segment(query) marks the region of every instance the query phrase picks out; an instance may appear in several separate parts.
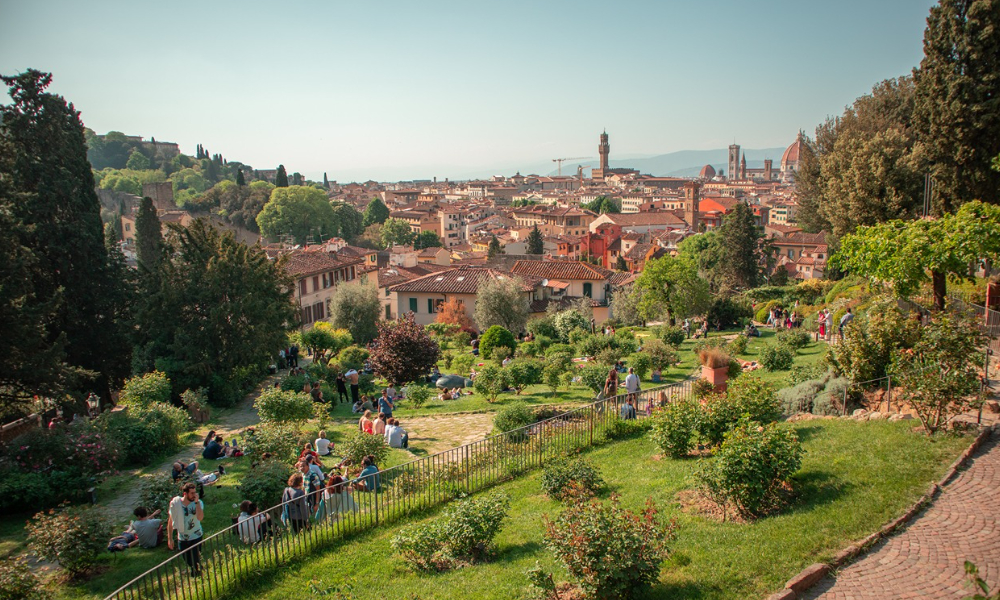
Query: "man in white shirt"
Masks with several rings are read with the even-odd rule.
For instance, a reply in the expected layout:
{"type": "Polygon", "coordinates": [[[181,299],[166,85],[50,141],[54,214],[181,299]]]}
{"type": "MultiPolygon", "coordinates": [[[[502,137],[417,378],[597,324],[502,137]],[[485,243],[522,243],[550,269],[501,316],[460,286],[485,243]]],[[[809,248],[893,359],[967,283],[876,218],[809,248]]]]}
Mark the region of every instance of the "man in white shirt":
{"type": "Polygon", "coordinates": [[[629,368],[627,376],[625,380],[625,384],[627,391],[631,394],[637,394],[640,390],[640,381],[638,376],[634,372],[634,368],[629,368]]]}

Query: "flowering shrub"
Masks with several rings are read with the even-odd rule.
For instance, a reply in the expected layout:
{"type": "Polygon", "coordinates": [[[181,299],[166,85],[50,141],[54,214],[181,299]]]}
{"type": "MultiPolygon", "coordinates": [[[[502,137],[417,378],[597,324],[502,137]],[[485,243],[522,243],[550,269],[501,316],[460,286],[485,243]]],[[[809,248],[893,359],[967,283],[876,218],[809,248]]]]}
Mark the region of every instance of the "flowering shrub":
{"type": "Polygon", "coordinates": [[[86,477],[105,473],[114,469],[118,462],[119,454],[118,444],[88,422],[81,421],[62,428],[52,429],[33,429],[14,439],[10,445],[8,452],[12,465],[24,473],[46,473],[54,471],[75,471],[86,477]]]}
{"type": "Polygon", "coordinates": [[[42,584],[38,577],[32,572],[25,559],[21,557],[10,557],[0,560],[0,600],[46,600],[52,596],[42,588],[42,584]]]}
{"type": "Polygon", "coordinates": [[[176,449],[180,446],[180,436],[191,428],[190,416],[182,409],[159,401],[143,407],[131,407],[127,411],[102,414],[98,419],[98,423],[108,437],[116,441],[121,446],[123,463],[139,465],[148,464],[156,455],[176,449]]]}
{"type": "Polygon", "coordinates": [[[289,463],[274,459],[270,459],[259,462],[256,467],[247,471],[242,480],[239,487],[242,497],[253,502],[262,509],[271,507],[280,503],[281,497],[288,480],[293,472],[293,468],[289,463]]]}
{"type": "Polygon", "coordinates": [[[694,447],[697,436],[699,422],[702,412],[700,405],[696,402],[678,399],[668,404],[654,413],[651,420],[650,438],[665,454],[675,458],[685,457],[694,447]]]}
{"type": "Polygon", "coordinates": [[[596,365],[590,365],[579,370],[579,374],[582,383],[596,394],[602,391],[608,374],[611,370],[611,366],[604,366],[596,365]]]}
{"type": "Polygon", "coordinates": [[[297,422],[305,421],[313,417],[315,413],[314,403],[308,394],[297,392],[285,391],[273,388],[267,388],[261,392],[254,402],[254,406],[261,421],[267,423],[274,423],[297,422]]]}
{"type": "Polygon", "coordinates": [[[413,384],[405,388],[405,398],[407,402],[415,408],[419,408],[425,404],[433,395],[431,388],[423,385],[413,384]]]}
{"type": "Polygon", "coordinates": [[[541,477],[541,486],[544,492],[554,499],[561,500],[569,498],[578,498],[582,495],[593,496],[606,484],[596,468],[590,461],[583,459],[559,459],[551,462],[544,467],[541,477]]]}
{"type": "Polygon", "coordinates": [[[808,345],[811,341],[811,337],[809,333],[800,329],[795,329],[787,330],[787,329],[778,332],[775,336],[778,342],[787,346],[793,350],[798,350],[808,345]]]}
{"type": "Polygon", "coordinates": [[[262,424],[256,427],[252,434],[244,435],[244,452],[253,458],[258,459],[265,453],[270,453],[272,457],[280,461],[293,461],[297,458],[302,447],[298,442],[300,432],[297,427],[286,423],[271,423],[262,424]]]}
{"type": "Polygon", "coordinates": [[[86,571],[93,566],[98,556],[105,548],[111,533],[111,526],[100,509],[93,507],[73,507],[63,504],[59,508],[37,513],[27,524],[27,540],[29,549],[41,558],[53,562],[57,562],[72,575],[77,575],[86,571]]]}
{"type": "Polygon", "coordinates": [[[499,396],[508,386],[508,374],[506,370],[491,364],[487,364],[478,373],[474,381],[475,390],[479,393],[486,397],[487,401],[491,403],[495,402],[499,396]]]}
{"type": "Polygon", "coordinates": [[[509,348],[513,352],[517,345],[514,335],[506,329],[498,325],[493,325],[481,336],[479,348],[481,356],[486,359],[493,358],[493,349],[501,346],[509,348]]]}
{"type": "Polygon", "coordinates": [[[465,353],[463,354],[459,354],[453,357],[451,368],[454,372],[463,376],[467,376],[470,374],[472,366],[476,363],[476,357],[471,354],[465,353]]]}
{"type": "MultiPolygon", "coordinates": [[[[515,401],[504,405],[497,412],[493,419],[494,433],[505,433],[514,431],[531,424],[535,422],[536,418],[533,410],[524,401],[515,401]]],[[[522,439],[527,436],[522,432],[520,432],[516,439],[522,439]]],[[[515,439],[512,435],[510,439],[515,439]]]]}
{"type": "Polygon", "coordinates": [[[485,496],[463,499],[447,507],[440,517],[428,524],[424,523],[404,528],[390,541],[393,549],[414,568],[425,571],[446,569],[465,563],[472,563],[486,559],[493,549],[493,541],[509,511],[509,497],[500,493],[493,493],[485,496]]]}
{"type": "Polygon", "coordinates": [[[355,345],[351,345],[340,351],[337,356],[337,361],[345,371],[350,369],[361,370],[364,366],[365,362],[369,359],[369,352],[365,348],[355,345]]]}
{"type": "Polygon", "coordinates": [[[731,355],[740,355],[745,354],[748,343],[748,338],[743,335],[738,335],[726,345],[727,352],[731,355]]]}
{"type": "Polygon", "coordinates": [[[146,407],[156,402],[165,403],[170,403],[172,389],[170,381],[165,373],[157,371],[140,376],[135,376],[126,381],[119,397],[119,404],[137,408],[146,407]]]}
{"type": "Polygon", "coordinates": [[[526,358],[515,360],[509,363],[504,369],[506,373],[507,385],[511,387],[515,390],[515,394],[518,395],[529,385],[540,383],[542,374],[543,364],[541,361],[526,358]]]}
{"type": "Polygon", "coordinates": [[[702,441],[714,445],[722,443],[725,434],[743,418],[762,423],[774,422],[780,416],[781,412],[777,397],[770,385],[757,377],[748,374],[730,382],[726,392],[722,394],[711,394],[706,396],[703,415],[699,422],[699,430],[702,441]]]}
{"type": "Polygon", "coordinates": [[[645,509],[638,514],[621,507],[618,497],[614,495],[606,504],[595,500],[571,505],[553,521],[545,517],[546,543],[578,583],[586,598],[596,600],[630,598],[657,578],[662,563],[667,555],[667,543],[673,538],[675,526],[673,522],[664,527],[656,521],[657,510],[651,499],[647,501],[645,509]]]}
{"type": "Polygon", "coordinates": [[[359,465],[364,457],[370,455],[374,456],[376,465],[382,464],[388,456],[389,448],[383,436],[368,434],[355,429],[339,447],[345,459],[349,459],[354,466],[359,465]]]}
{"type": "Polygon", "coordinates": [[[794,354],[792,349],[788,346],[782,343],[765,345],[760,351],[758,358],[759,362],[764,369],[771,372],[779,370],[785,370],[791,368],[794,358],[794,354]]]}
{"type": "Polygon", "coordinates": [[[654,328],[653,333],[665,343],[676,348],[680,346],[684,341],[686,336],[682,328],[678,326],[662,326],[658,329],[654,328]]]}
{"type": "Polygon", "coordinates": [[[157,474],[144,477],[141,485],[139,501],[139,505],[147,508],[150,513],[160,509],[165,515],[171,499],[179,494],[179,489],[183,482],[175,482],[169,474],[157,474]]]}
{"type": "Polygon", "coordinates": [[[208,394],[206,388],[198,388],[196,389],[189,389],[181,394],[181,401],[188,409],[203,410],[208,410],[208,394]]]}
{"type": "Polygon", "coordinates": [[[758,517],[776,509],[781,503],[780,491],[801,464],[802,448],[793,430],[780,428],[774,423],[766,425],[744,420],[740,425],[726,435],[726,439],[717,453],[714,461],[703,465],[697,476],[702,490],[707,496],[725,509],[731,506],[744,518],[758,517]]]}

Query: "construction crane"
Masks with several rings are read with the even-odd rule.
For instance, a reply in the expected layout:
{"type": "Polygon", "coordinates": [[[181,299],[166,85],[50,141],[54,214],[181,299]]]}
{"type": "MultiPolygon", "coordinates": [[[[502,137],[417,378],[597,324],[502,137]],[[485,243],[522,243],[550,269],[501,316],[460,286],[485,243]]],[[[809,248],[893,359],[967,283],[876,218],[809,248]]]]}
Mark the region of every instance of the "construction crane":
{"type": "Polygon", "coordinates": [[[576,160],[583,160],[589,157],[570,157],[568,158],[562,158],[552,159],[552,162],[556,162],[558,166],[558,175],[561,176],[561,169],[563,161],[576,160]]]}

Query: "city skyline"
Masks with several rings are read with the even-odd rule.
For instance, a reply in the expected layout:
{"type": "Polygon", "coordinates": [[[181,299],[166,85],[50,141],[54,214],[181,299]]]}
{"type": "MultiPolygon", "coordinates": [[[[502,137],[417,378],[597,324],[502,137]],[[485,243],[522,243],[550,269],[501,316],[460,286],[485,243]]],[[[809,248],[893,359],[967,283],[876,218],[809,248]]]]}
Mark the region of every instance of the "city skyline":
{"type": "Polygon", "coordinates": [[[600,3],[529,5],[517,2],[476,7],[458,3],[365,5],[301,3],[290,17],[271,14],[272,6],[251,3],[233,7],[177,2],[166,15],[118,1],[83,7],[64,2],[21,4],[4,1],[0,12],[11,26],[0,41],[0,72],[7,74],[30,67],[54,73],[52,89],[77,105],[87,126],[102,134],[111,130],[176,142],[189,154],[199,142],[215,153],[264,169],[280,163],[313,179],[362,180],[439,179],[512,172],[562,157],[597,157],[597,136],[604,128],[611,134],[612,160],[682,151],[724,148],[734,141],[748,148],[785,147],[801,128],[808,132],[884,78],[905,75],[920,62],[926,14],[932,2],[842,3],[832,15],[826,7],[781,2],[748,5],[727,1],[679,6],[637,2],[609,9],[600,3]]]}

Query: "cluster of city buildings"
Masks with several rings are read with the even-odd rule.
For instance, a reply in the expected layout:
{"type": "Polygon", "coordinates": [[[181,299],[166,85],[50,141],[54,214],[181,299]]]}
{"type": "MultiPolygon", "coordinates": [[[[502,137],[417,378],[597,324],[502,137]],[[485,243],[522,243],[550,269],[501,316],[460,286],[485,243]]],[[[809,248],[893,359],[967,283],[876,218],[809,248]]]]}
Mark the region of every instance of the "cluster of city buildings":
{"type": "MultiPolygon", "coordinates": [[[[649,260],[676,253],[680,241],[720,226],[724,217],[741,202],[746,203],[779,252],[777,268],[785,270],[791,279],[823,278],[828,253],[823,233],[807,234],[795,225],[796,195],[794,181],[804,142],[801,134],[785,151],[776,170],[768,159],[762,168],[749,169],[738,144],[730,146],[726,174],[706,164],[696,178],[656,177],[628,168],[610,168],[610,138],[605,131],[599,141],[600,164],[586,178],[581,167],[575,175],[530,175],[496,176],[487,180],[330,184],[329,198],[349,204],[362,212],[376,196],[388,207],[391,217],[407,221],[414,233],[433,232],[442,241],[442,247],[419,249],[398,246],[384,250],[355,247],[340,239],[320,240],[306,246],[268,245],[270,256],[286,255],[286,268],[295,281],[295,295],[305,327],[328,316],[328,301],[338,285],[376,285],[386,319],[413,312],[419,324],[433,322],[442,303],[454,298],[464,305],[471,319],[478,287],[491,278],[518,277],[534,313],[542,314],[551,303],[567,303],[586,297],[592,305],[598,324],[610,316],[608,301],[615,289],[629,285],[649,260]],[[619,205],[621,212],[600,214],[585,207],[603,197],[619,205]],[[536,227],[542,238],[542,253],[530,254],[528,239],[536,227]],[[489,246],[495,238],[503,254],[489,257],[489,246]]],[[[153,197],[164,221],[184,223],[192,217],[172,207],[168,190],[151,186],[144,194],[153,197]]],[[[123,219],[123,238],[134,239],[134,220],[123,219]]]]}

